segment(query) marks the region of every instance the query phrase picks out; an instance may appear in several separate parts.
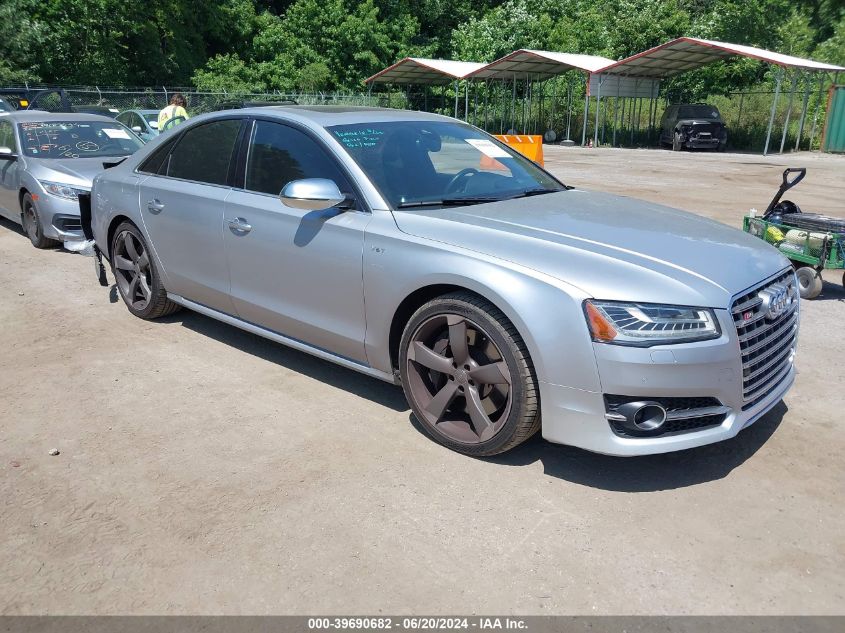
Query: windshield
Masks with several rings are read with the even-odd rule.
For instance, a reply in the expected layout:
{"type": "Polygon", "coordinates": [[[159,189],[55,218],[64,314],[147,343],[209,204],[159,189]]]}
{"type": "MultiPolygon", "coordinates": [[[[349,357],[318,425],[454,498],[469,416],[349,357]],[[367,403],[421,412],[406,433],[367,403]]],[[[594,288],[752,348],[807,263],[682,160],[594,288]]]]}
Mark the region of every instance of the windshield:
{"type": "Polygon", "coordinates": [[[402,121],[332,126],[327,128],[372,181],[393,208],[492,201],[521,195],[565,190],[564,186],[525,157],[484,133],[465,124],[435,121],[402,121]]]}
{"type": "Polygon", "coordinates": [[[143,145],[142,141],[124,126],[117,122],[83,121],[20,122],[19,127],[23,152],[26,156],[37,158],[86,158],[126,156],[132,154],[143,145]]]}
{"type": "Polygon", "coordinates": [[[707,105],[687,105],[679,107],[678,116],[681,119],[693,119],[697,118],[702,119],[719,119],[719,112],[715,107],[707,105]]]}
{"type": "Polygon", "coordinates": [[[158,112],[143,112],[145,113],[141,113],[144,119],[149,123],[153,122],[157,122],[158,118],[158,112]]]}

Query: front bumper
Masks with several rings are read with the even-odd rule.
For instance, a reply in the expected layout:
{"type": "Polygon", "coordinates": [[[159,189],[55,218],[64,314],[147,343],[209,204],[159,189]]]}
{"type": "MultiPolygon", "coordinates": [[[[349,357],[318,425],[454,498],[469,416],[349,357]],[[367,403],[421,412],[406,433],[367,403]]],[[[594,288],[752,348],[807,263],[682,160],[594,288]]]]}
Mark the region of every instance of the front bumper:
{"type": "Polygon", "coordinates": [[[719,138],[707,137],[703,138],[697,137],[687,138],[684,144],[688,147],[697,149],[702,148],[716,148],[720,145],[721,141],[719,138]]]}
{"type": "Polygon", "coordinates": [[[68,241],[83,240],[84,238],[81,226],[79,207],[77,201],[57,197],[43,192],[35,202],[41,222],[43,234],[48,238],[61,241],[68,241]]]}
{"type": "Polygon", "coordinates": [[[687,449],[731,438],[761,417],[779,402],[794,382],[794,344],[788,354],[788,363],[781,376],[773,381],[771,391],[750,407],[743,399],[742,363],[737,332],[728,310],[717,310],[722,333],[718,339],[696,343],[640,348],[601,344],[593,344],[602,392],[585,391],[548,383],[541,383],[542,423],[542,437],[552,442],[577,446],[598,453],[623,456],[645,455],[687,449]],[[604,394],[621,394],[647,400],[657,398],[716,398],[727,410],[721,423],[703,428],[651,437],[625,437],[614,432],[608,419],[604,394]]]}

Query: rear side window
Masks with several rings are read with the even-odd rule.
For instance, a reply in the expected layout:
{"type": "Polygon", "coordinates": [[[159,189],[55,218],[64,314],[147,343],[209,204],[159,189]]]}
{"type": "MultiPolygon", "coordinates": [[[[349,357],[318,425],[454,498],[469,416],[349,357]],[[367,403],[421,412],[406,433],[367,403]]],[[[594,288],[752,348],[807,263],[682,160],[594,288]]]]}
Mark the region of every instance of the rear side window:
{"type": "Polygon", "coordinates": [[[156,150],[138,167],[138,171],[144,173],[166,175],[166,160],[177,138],[173,138],[164,144],[156,150]]]}
{"type": "Polygon", "coordinates": [[[325,178],[333,180],[341,191],[350,193],[351,187],[334,160],[323,147],[306,134],[294,128],[282,124],[259,120],[255,124],[250,145],[246,170],[245,189],[252,191],[278,195],[286,184],[294,180],[306,178],[325,178]]]}
{"type": "Polygon", "coordinates": [[[167,175],[171,177],[218,185],[226,185],[230,164],[241,126],[241,119],[227,119],[199,125],[188,130],[183,134],[170,156],[167,175]]]}

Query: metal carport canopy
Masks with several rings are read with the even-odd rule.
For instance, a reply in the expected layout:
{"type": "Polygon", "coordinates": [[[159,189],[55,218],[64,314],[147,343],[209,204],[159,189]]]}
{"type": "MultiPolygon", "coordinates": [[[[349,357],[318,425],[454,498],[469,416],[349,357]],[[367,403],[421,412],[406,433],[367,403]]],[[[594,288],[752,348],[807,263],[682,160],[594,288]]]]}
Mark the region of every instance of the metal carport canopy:
{"type": "Polygon", "coordinates": [[[738,56],[748,57],[780,66],[815,72],[835,72],[845,70],[843,67],[788,55],[749,46],[688,37],[681,37],[648,50],[596,70],[598,74],[626,75],[631,77],[668,78],[722,59],[738,56]]]}
{"type": "Polygon", "coordinates": [[[406,57],[365,80],[365,84],[381,83],[398,84],[433,85],[444,85],[456,80],[463,79],[475,71],[486,65],[482,63],[452,60],[406,57]]]}
{"type": "MultiPolygon", "coordinates": [[[[794,70],[780,148],[783,153],[799,73],[834,73],[845,70],[840,66],[797,57],[750,46],[689,37],[681,37],[609,65],[596,71],[595,76],[601,82],[602,77],[611,76],[656,80],[669,78],[720,60],[739,56],[755,59],[780,67],[778,72],[763,154],[768,152],[784,71],[788,69],[794,70]]],[[[806,115],[809,93],[809,88],[804,99],[796,145],[798,149],[806,115]]]]}
{"type": "Polygon", "coordinates": [[[472,79],[510,79],[516,77],[523,78],[527,76],[534,80],[541,80],[550,78],[574,69],[590,73],[611,65],[614,61],[604,57],[588,55],[526,49],[521,49],[513,52],[472,72],[468,77],[472,79]]]}

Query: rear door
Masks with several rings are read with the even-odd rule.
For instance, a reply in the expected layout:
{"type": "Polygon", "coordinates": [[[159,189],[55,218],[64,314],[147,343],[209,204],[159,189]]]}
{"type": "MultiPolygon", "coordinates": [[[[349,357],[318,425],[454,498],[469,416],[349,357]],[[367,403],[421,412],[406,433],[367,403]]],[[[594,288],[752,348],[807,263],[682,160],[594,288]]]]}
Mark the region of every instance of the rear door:
{"type": "Polygon", "coordinates": [[[289,181],[306,178],[328,178],[335,181],[342,192],[351,193],[353,189],[347,176],[325,146],[307,132],[279,122],[258,119],[250,133],[243,187],[233,190],[225,205],[224,243],[229,262],[233,302],[241,318],[287,336],[360,362],[366,362],[364,347],[365,326],[362,269],[364,230],[372,215],[362,208],[345,210],[334,208],[321,211],[306,211],[285,206],[279,199],[279,193],[289,181]]]}
{"type": "MultiPolygon", "coordinates": [[[[20,207],[18,198],[19,186],[19,163],[21,159],[15,160],[0,160],[0,215],[1,215],[20,224],[20,207]]],[[[7,120],[0,120],[0,147],[7,147],[15,153],[19,153],[19,146],[16,140],[13,124],[7,120]]]]}
{"type": "Polygon", "coordinates": [[[243,117],[229,117],[195,125],[184,131],[155,173],[142,182],[139,188],[141,215],[155,253],[165,269],[169,291],[201,304],[230,314],[234,311],[229,295],[229,278],[222,233],[224,204],[231,191],[229,184],[234,170],[234,155],[243,122],[243,117]]]}

